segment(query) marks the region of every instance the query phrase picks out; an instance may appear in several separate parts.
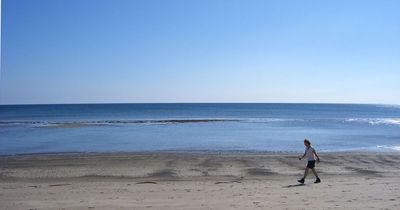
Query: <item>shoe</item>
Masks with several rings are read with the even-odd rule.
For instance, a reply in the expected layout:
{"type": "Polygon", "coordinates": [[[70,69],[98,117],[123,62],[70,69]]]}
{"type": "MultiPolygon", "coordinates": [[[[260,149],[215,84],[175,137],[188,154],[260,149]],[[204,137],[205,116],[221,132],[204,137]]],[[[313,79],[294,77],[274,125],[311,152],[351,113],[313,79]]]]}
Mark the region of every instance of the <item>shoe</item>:
{"type": "Polygon", "coordinates": [[[302,179],[298,180],[298,182],[302,183],[303,185],[305,181],[303,177],[302,179]]]}
{"type": "Polygon", "coordinates": [[[320,178],[317,177],[315,182],[313,183],[320,183],[321,182],[320,178]]]}

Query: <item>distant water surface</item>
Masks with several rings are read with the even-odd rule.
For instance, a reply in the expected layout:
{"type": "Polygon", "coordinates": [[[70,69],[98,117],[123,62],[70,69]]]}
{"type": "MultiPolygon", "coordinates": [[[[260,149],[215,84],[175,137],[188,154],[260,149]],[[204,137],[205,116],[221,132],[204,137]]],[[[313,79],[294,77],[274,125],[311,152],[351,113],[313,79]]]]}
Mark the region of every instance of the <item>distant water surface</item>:
{"type": "Polygon", "coordinates": [[[303,138],[309,138],[319,151],[400,151],[400,106],[390,105],[324,104],[249,104],[245,103],[213,104],[93,104],[59,105],[0,105],[0,155],[35,153],[75,152],[154,151],[164,150],[191,151],[243,151],[300,152],[304,150],[302,142],[303,138]]]}

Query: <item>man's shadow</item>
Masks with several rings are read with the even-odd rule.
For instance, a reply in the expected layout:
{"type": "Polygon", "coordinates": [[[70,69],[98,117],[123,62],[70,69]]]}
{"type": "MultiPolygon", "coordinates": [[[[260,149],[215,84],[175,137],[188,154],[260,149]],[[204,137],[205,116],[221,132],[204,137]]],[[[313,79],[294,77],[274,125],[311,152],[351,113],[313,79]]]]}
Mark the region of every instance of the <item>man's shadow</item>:
{"type": "Polygon", "coordinates": [[[298,184],[291,185],[283,186],[283,188],[287,188],[298,187],[305,186],[305,184],[300,183],[298,184]]]}

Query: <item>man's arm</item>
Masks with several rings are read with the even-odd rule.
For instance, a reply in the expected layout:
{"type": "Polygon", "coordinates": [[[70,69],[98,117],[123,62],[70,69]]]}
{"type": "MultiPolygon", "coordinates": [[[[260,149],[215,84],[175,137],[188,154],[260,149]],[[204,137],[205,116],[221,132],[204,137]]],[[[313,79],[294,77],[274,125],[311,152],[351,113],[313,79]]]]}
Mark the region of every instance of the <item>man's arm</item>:
{"type": "Polygon", "coordinates": [[[317,163],[321,162],[320,161],[320,159],[315,150],[314,148],[313,151],[314,154],[317,158],[317,163]]]}
{"type": "Polygon", "coordinates": [[[299,156],[299,160],[300,160],[306,156],[306,152],[303,152],[305,153],[301,156],[299,156]]]}

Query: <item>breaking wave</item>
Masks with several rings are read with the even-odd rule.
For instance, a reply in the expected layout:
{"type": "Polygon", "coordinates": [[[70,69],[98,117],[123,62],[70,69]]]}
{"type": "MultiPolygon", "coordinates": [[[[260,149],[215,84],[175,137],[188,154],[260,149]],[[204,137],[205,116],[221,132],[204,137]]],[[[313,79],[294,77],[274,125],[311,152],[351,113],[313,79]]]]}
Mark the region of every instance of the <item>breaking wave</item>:
{"type": "Polygon", "coordinates": [[[376,147],[378,148],[387,149],[396,151],[400,151],[400,146],[392,146],[380,145],[376,147]]]}
{"type": "Polygon", "coordinates": [[[353,118],[349,119],[346,119],[345,122],[366,123],[366,124],[375,125],[400,125],[400,118],[353,118]]]}

